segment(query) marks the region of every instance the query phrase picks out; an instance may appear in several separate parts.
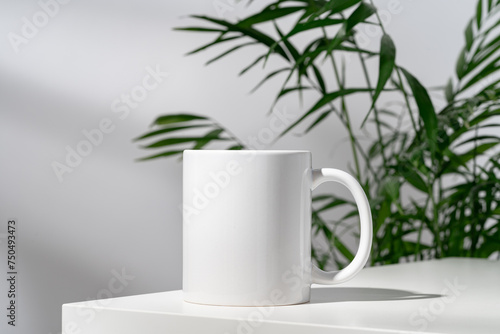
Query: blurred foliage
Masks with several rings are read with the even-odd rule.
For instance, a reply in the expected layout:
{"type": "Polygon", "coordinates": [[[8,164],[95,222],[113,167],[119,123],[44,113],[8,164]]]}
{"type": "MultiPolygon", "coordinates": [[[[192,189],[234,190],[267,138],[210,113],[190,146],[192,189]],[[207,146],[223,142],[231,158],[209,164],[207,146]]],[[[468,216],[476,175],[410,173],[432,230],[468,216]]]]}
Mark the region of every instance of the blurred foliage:
{"type": "MultiPolygon", "coordinates": [[[[277,0],[257,13],[231,23],[223,19],[197,15],[192,17],[205,24],[198,27],[184,27],[177,30],[216,35],[211,42],[196,49],[191,54],[227,44],[232,46],[207,63],[217,61],[241,49],[257,47],[265,52],[241,70],[240,76],[258,65],[265,66],[270,57],[277,57],[285,65],[266,74],[256,89],[272,78],[283,76],[284,80],[272,106],[285,96],[293,94],[302,95],[305,90],[315,92],[318,98],[295,122],[282,132],[280,136],[300,127],[306,134],[332,115],[347,130],[354,166],[352,171],[363,186],[371,203],[374,222],[374,240],[371,265],[454,256],[488,258],[500,250],[500,167],[498,149],[500,124],[499,89],[500,36],[499,1],[478,1],[474,17],[468,23],[465,30],[465,45],[457,58],[456,71],[442,90],[443,107],[437,110],[429,92],[434,91],[423,86],[416,77],[396,63],[396,46],[385,30],[374,3],[358,0],[277,0]],[[371,100],[371,106],[366,110],[362,127],[366,133],[369,123],[371,143],[367,146],[352,130],[351,112],[345,97],[365,93],[371,100]],[[380,31],[379,50],[369,50],[360,46],[360,33],[367,25],[380,31]],[[365,83],[363,87],[347,87],[347,57],[358,60],[348,65],[361,67],[365,83]],[[378,63],[378,76],[376,81],[370,76],[367,64],[370,60],[378,63]],[[295,37],[304,34],[312,36],[306,45],[299,47],[295,37]],[[377,102],[383,94],[393,101],[382,106],[377,102]],[[279,23],[285,18],[293,23],[286,29],[280,28],[279,23]]],[[[157,140],[144,148],[163,150],[145,159],[180,155],[185,148],[200,149],[215,141],[227,143],[227,149],[246,149],[245,145],[227,129],[208,117],[183,113],[161,116],[153,124],[153,129],[138,140],[157,140]],[[197,135],[177,136],[193,130],[197,135]]],[[[332,262],[343,268],[352,258],[355,252],[346,246],[342,233],[355,233],[357,210],[352,200],[331,195],[319,195],[314,198],[313,232],[328,242],[330,249],[313,244],[313,258],[321,268],[332,262]],[[328,219],[332,210],[343,217],[334,220],[328,219]],[[339,226],[344,226],[344,231],[339,234],[339,226]]]]}

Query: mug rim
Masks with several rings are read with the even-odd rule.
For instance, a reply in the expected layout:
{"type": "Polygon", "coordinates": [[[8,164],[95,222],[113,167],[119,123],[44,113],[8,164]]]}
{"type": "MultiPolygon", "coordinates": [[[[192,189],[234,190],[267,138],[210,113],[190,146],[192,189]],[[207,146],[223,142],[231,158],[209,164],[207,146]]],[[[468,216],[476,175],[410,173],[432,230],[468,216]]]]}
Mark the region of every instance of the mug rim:
{"type": "Polygon", "coordinates": [[[191,149],[183,150],[183,154],[188,153],[196,153],[207,154],[211,153],[232,154],[246,154],[250,153],[255,154],[297,154],[306,153],[310,154],[311,152],[307,150],[246,150],[248,149],[240,150],[231,150],[207,149],[195,150],[191,149]]]}

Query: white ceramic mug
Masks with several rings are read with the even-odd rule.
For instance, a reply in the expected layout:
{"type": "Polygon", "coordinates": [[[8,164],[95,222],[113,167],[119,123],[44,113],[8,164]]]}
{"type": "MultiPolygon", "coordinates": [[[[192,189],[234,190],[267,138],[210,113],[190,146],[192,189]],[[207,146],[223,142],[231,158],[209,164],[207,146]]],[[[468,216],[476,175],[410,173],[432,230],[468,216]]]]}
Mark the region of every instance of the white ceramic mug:
{"type": "Polygon", "coordinates": [[[311,153],[307,151],[205,150],[185,150],[183,157],[183,292],[185,301],[204,304],[244,306],[284,305],[308,302],[310,298],[310,283],[333,284],[345,282],[357,274],[364,266],[369,256],[372,242],[372,222],[370,208],[366,196],[358,182],[351,175],[336,169],[311,169],[311,153]],[[325,181],[339,182],[350,190],[357,204],[360,218],[360,244],[354,260],[343,270],[332,272],[324,272],[311,263],[311,191],[325,181]]]}

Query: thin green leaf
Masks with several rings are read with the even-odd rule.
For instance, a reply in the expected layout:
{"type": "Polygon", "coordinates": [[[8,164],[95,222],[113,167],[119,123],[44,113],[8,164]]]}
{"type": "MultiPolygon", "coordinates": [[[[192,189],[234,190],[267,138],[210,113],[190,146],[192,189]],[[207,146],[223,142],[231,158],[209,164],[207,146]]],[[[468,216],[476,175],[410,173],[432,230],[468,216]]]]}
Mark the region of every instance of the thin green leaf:
{"type": "Polygon", "coordinates": [[[331,109],[324,112],[305,130],[305,133],[307,133],[310,131],[316,126],[324,120],[332,111],[331,109]]]}
{"type": "Polygon", "coordinates": [[[291,69],[287,67],[285,68],[279,69],[270,73],[259,82],[251,91],[252,93],[256,91],[259,88],[267,81],[278,74],[279,74],[285,71],[291,70],[291,69]]]}
{"type": "Polygon", "coordinates": [[[358,24],[363,22],[368,18],[373,15],[376,11],[376,8],[369,4],[362,1],[359,5],[348,18],[346,22],[346,31],[350,31],[351,30],[358,24]]]}
{"type": "Polygon", "coordinates": [[[233,52],[241,48],[246,46],[258,44],[255,42],[248,42],[236,46],[215,57],[206,62],[205,65],[208,65],[216,61],[233,52]]]}
{"type": "Polygon", "coordinates": [[[327,210],[340,206],[348,204],[351,204],[346,201],[341,199],[335,199],[315,211],[318,213],[320,213],[327,210]]]}
{"type": "Polygon", "coordinates": [[[461,127],[456,131],[449,136],[449,142],[452,143],[460,137],[469,131],[475,129],[474,126],[479,125],[478,127],[479,129],[489,127],[494,127],[499,126],[494,123],[492,124],[478,125],[496,116],[500,115],[500,109],[496,110],[487,110],[483,112],[474,118],[470,120],[468,126],[461,127]]]}
{"type": "Polygon", "coordinates": [[[447,83],[446,87],[445,88],[445,97],[448,103],[450,103],[452,102],[454,97],[453,90],[453,83],[451,79],[452,78],[450,78],[447,83]]]}
{"type": "Polygon", "coordinates": [[[371,120],[370,123],[377,124],[384,128],[386,128],[392,132],[393,132],[397,129],[395,129],[393,124],[388,124],[390,123],[380,120],[371,120]]]}
{"type": "Polygon", "coordinates": [[[462,79],[464,77],[466,69],[466,61],[465,59],[466,55],[466,51],[464,47],[460,53],[458,58],[457,61],[455,70],[457,75],[458,79],[462,79]]]}
{"type": "Polygon", "coordinates": [[[294,60],[296,60],[298,59],[300,55],[297,49],[293,45],[288,38],[284,38],[284,35],[281,31],[276,23],[274,23],[275,30],[277,31],[283,43],[287,49],[294,60]]]}
{"type": "Polygon", "coordinates": [[[307,90],[311,89],[311,87],[305,86],[298,86],[294,87],[288,88],[282,90],[278,95],[278,98],[284,97],[283,96],[295,91],[300,91],[307,90]]]}
{"type": "Polygon", "coordinates": [[[482,19],[482,10],[483,12],[482,3],[483,2],[482,0],[478,0],[477,6],[476,9],[476,23],[478,31],[481,27],[482,19]]]}
{"type": "Polygon", "coordinates": [[[497,55],[497,52],[500,46],[500,36],[497,37],[488,42],[486,45],[479,45],[474,54],[467,67],[465,74],[469,73],[473,70],[482,65],[491,57],[494,55],[497,55]]]}
{"type": "Polygon", "coordinates": [[[352,261],[354,258],[353,252],[349,250],[349,249],[337,236],[333,236],[333,245],[337,251],[339,251],[348,261],[352,261]]]}
{"type": "Polygon", "coordinates": [[[338,13],[353,6],[361,1],[362,0],[338,0],[334,1],[327,1],[326,3],[327,11],[328,9],[330,15],[338,13]]]}
{"type": "Polygon", "coordinates": [[[173,30],[178,31],[186,31],[203,32],[222,32],[225,30],[213,28],[199,27],[178,27],[173,29],[173,30]]]}
{"type": "Polygon", "coordinates": [[[187,126],[170,127],[164,128],[157,130],[149,132],[139,137],[134,139],[134,141],[136,141],[144,139],[158,135],[160,135],[172,132],[183,130],[188,130],[193,128],[197,128],[211,126],[211,124],[196,124],[187,126]]]}
{"type": "Polygon", "coordinates": [[[312,21],[303,23],[299,23],[295,26],[293,28],[285,37],[286,38],[290,38],[290,37],[302,32],[322,27],[328,27],[334,25],[345,23],[345,19],[330,18],[326,17],[326,18],[319,20],[312,21]]]}
{"type": "Polygon", "coordinates": [[[347,39],[348,35],[348,32],[345,25],[343,25],[338,31],[334,38],[332,40],[328,41],[328,45],[327,45],[325,58],[332,53],[332,51],[336,49],[343,42],[347,39]]]}
{"type": "Polygon", "coordinates": [[[466,49],[469,50],[471,49],[474,39],[473,36],[473,22],[471,19],[468,24],[465,31],[466,49]]]}
{"type": "Polygon", "coordinates": [[[209,43],[198,48],[187,53],[186,55],[192,55],[204,50],[215,45],[222,43],[240,38],[242,37],[240,36],[234,36],[225,38],[220,37],[209,43]]]}
{"type": "Polygon", "coordinates": [[[372,210],[374,213],[374,224],[375,222],[374,230],[374,234],[377,235],[377,233],[383,225],[385,221],[390,215],[391,214],[390,207],[390,201],[386,200],[381,203],[379,210],[372,210]]]}
{"type": "Polygon", "coordinates": [[[405,180],[417,189],[425,193],[427,193],[428,189],[426,182],[422,178],[419,173],[412,168],[400,163],[397,169],[402,176],[403,176],[405,180]]]}
{"type": "Polygon", "coordinates": [[[226,138],[220,138],[219,135],[225,131],[222,129],[215,129],[206,134],[206,135],[196,142],[195,146],[192,148],[196,150],[204,147],[212,141],[215,140],[229,140],[226,138]]]}
{"type": "Polygon", "coordinates": [[[321,73],[318,68],[314,65],[312,65],[313,70],[317,81],[321,90],[322,93],[325,93],[326,91],[326,86],[323,78],[321,73]]]}
{"type": "MultiPolygon", "coordinates": [[[[464,84],[463,84],[461,89],[460,91],[462,92],[479,82],[486,78],[488,76],[498,71],[499,71],[500,67],[499,68],[498,63],[500,60],[500,56],[491,61],[486,65],[477,73],[464,84]]],[[[465,73],[465,74],[469,73],[469,69],[467,69],[465,73]]]]}
{"type": "Polygon", "coordinates": [[[353,88],[351,89],[346,89],[326,94],[310,109],[302,116],[280,134],[280,137],[284,135],[289,132],[289,131],[300,123],[306,118],[319,109],[338,98],[342,96],[358,93],[372,91],[371,89],[363,88],[353,88]]]}
{"type": "Polygon", "coordinates": [[[372,99],[372,103],[369,111],[366,115],[361,125],[362,128],[368,118],[371,112],[375,106],[375,104],[379,96],[392,74],[395,65],[396,49],[391,37],[385,33],[381,39],[380,49],[379,66],[379,75],[377,84],[375,92],[372,99]]]}
{"type": "Polygon", "coordinates": [[[290,79],[291,79],[296,68],[296,64],[290,71],[282,84],[280,91],[280,93],[276,97],[270,109],[269,113],[271,113],[278,101],[282,95],[280,96],[287,88],[286,87],[290,79]]]}
{"type": "Polygon", "coordinates": [[[256,24],[275,20],[277,19],[305,9],[305,7],[301,6],[299,7],[289,7],[275,8],[273,9],[269,7],[258,13],[236,23],[237,26],[244,27],[246,28],[256,24]]]}
{"type": "Polygon", "coordinates": [[[485,143],[477,146],[465,153],[460,155],[456,155],[452,158],[448,152],[447,156],[451,159],[449,163],[444,164],[443,169],[443,174],[457,171],[458,167],[462,166],[465,167],[468,162],[472,159],[476,157],[481,155],[492,148],[498,145],[498,141],[494,143],[485,143]]]}
{"type": "Polygon", "coordinates": [[[312,202],[322,201],[326,200],[330,200],[337,197],[335,197],[331,195],[324,194],[322,195],[317,195],[312,198],[312,202]]]}
{"type": "Polygon", "coordinates": [[[401,185],[397,177],[388,177],[383,180],[381,189],[384,194],[387,198],[390,198],[393,202],[397,202],[399,198],[400,190],[401,185]]]}
{"type": "Polygon", "coordinates": [[[435,152],[437,144],[437,125],[438,123],[436,113],[434,107],[427,91],[416,78],[407,71],[401,67],[401,69],[406,79],[409,84],[412,91],[419,110],[420,118],[422,119],[425,128],[429,146],[432,152],[435,152]]]}
{"type": "Polygon", "coordinates": [[[371,5],[364,2],[361,2],[359,6],[354,10],[346,21],[346,22],[338,31],[336,35],[327,48],[327,56],[351,35],[352,35],[352,31],[355,26],[360,23],[364,22],[365,20],[376,12],[376,9],[371,5]]]}
{"type": "MultiPolygon", "coordinates": [[[[223,26],[227,28],[227,31],[238,32],[259,42],[263,44],[268,47],[273,46],[276,42],[273,38],[253,28],[249,27],[244,27],[233,24],[226,21],[205,16],[195,15],[191,17],[198,19],[203,20],[223,26]]],[[[283,57],[284,59],[289,60],[288,57],[282,48],[278,44],[274,50],[277,53],[283,57]]]]}
{"type": "Polygon", "coordinates": [[[209,120],[206,117],[197,115],[189,114],[173,114],[169,115],[166,115],[158,117],[153,123],[153,124],[158,125],[166,125],[175,123],[186,122],[196,120],[209,120]]]}
{"type": "Polygon", "coordinates": [[[184,143],[193,142],[203,141],[208,139],[213,140],[226,141],[231,139],[227,138],[221,138],[217,136],[204,136],[202,137],[179,137],[167,138],[153,143],[149,145],[142,147],[148,149],[161,147],[180,144],[184,143]]]}
{"type": "Polygon", "coordinates": [[[471,160],[471,159],[484,153],[498,145],[498,142],[494,142],[492,143],[485,143],[477,146],[466,153],[459,155],[459,158],[462,162],[464,164],[471,160]]]}
{"type": "Polygon", "coordinates": [[[342,216],[339,220],[340,222],[345,221],[345,220],[350,218],[359,216],[359,211],[358,213],[357,207],[356,209],[349,212],[342,216]]]}
{"type": "Polygon", "coordinates": [[[498,141],[500,141],[500,137],[499,136],[491,135],[484,135],[480,136],[475,136],[472,138],[468,139],[456,144],[455,148],[457,148],[463,145],[474,142],[483,140],[490,139],[498,141]]]}
{"type": "Polygon", "coordinates": [[[314,20],[321,15],[326,12],[330,12],[328,16],[332,16],[332,15],[343,11],[355,5],[361,1],[362,0],[339,0],[335,1],[325,1],[323,7],[321,8],[308,18],[308,21],[312,21],[314,20]]]}
{"type": "Polygon", "coordinates": [[[244,74],[256,65],[262,60],[264,59],[265,55],[262,55],[259,57],[242,70],[238,75],[240,76],[244,74]]]}

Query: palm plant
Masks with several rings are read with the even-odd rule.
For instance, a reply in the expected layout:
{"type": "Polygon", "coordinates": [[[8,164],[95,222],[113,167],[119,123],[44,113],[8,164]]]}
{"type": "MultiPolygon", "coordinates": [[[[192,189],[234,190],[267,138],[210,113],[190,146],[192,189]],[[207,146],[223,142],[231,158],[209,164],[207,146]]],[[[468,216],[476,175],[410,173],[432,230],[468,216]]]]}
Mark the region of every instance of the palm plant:
{"type": "MultiPolygon", "coordinates": [[[[478,0],[475,15],[465,28],[465,45],[457,60],[456,72],[442,90],[447,102],[438,112],[427,90],[416,77],[396,62],[396,48],[371,1],[353,0],[332,1],[320,0],[276,0],[257,13],[234,22],[212,17],[194,15],[194,19],[203,22],[204,26],[177,28],[183,31],[214,34],[216,39],[189,53],[196,53],[226,44],[232,46],[206,63],[217,61],[244,48],[265,46],[265,52],[241,70],[240,76],[260,64],[265,66],[271,57],[279,58],[284,67],[270,70],[257,85],[256,90],[270,79],[282,76],[284,80],[272,106],[286,96],[314,92],[318,98],[298,119],[281,133],[280,137],[299,129],[306,134],[329,117],[335,117],[347,130],[353,162],[353,173],[364,187],[372,206],[375,236],[371,261],[373,265],[451,256],[490,257],[499,254],[500,246],[500,166],[497,148],[500,138],[496,135],[500,128],[498,123],[500,90],[498,84],[500,39],[498,15],[500,1],[478,0]],[[364,116],[363,127],[370,130],[372,141],[368,146],[363,144],[353,130],[347,97],[356,94],[365,94],[372,100],[364,116]],[[379,50],[371,50],[361,47],[358,31],[369,24],[381,31],[379,50]],[[355,66],[360,66],[365,84],[360,87],[347,86],[348,65],[342,61],[346,56],[357,60],[355,66]],[[377,103],[382,95],[389,96],[403,108],[377,103]],[[378,77],[375,81],[370,75],[368,62],[378,62],[378,77]],[[298,36],[309,36],[309,44],[299,47],[298,36]],[[284,20],[294,21],[286,31],[279,24],[284,20]]],[[[201,149],[217,141],[225,143],[228,149],[246,149],[246,145],[235,135],[207,116],[181,113],[159,116],[153,123],[153,129],[137,140],[152,140],[144,148],[163,150],[143,159],[177,156],[186,148],[201,149]],[[192,135],[178,136],[186,131],[192,135]]],[[[356,225],[357,211],[352,200],[332,195],[319,195],[314,198],[313,231],[328,242],[328,250],[313,244],[313,257],[321,268],[333,263],[342,267],[353,258],[353,253],[341,239],[342,232],[357,233],[351,227],[356,225]],[[341,209],[343,213],[340,219],[328,219],[329,212],[341,209]],[[344,232],[339,231],[338,226],[344,226],[344,232]]]]}

